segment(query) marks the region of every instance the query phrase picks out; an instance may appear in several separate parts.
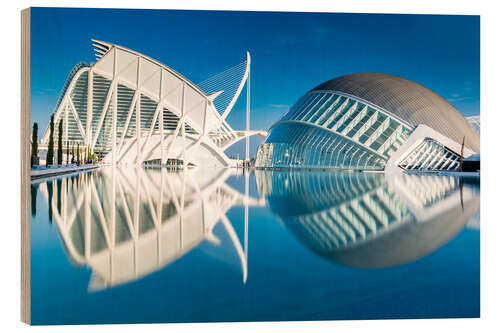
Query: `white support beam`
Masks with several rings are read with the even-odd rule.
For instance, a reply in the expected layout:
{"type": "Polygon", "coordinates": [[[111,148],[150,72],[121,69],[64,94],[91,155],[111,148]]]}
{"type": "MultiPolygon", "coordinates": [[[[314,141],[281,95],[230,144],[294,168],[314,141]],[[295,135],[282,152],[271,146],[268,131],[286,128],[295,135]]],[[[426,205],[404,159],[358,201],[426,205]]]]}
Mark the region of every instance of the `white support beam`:
{"type": "Polygon", "coordinates": [[[340,206],[339,209],[334,210],[330,211],[331,215],[336,218],[334,220],[339,229],[346,235],[350,238],[351,241],[355,241],[356,239],[355,231],[354,230],[348,221],[349,221],[342,211],[341,210],[343,206],[340,206]]]}
{"type": "Polygon", "coordinates": [[[418,157],[415,161],[410,169],[413,170],[418,168],[419,170],[421,164],[428,156],[431,150],[431,146],[429,146],[424,143],[424,144],[419,151],[419,153],[418,157]]]}
{"type": "Polygon", "coordinates": [[[356,148],[359,149],[361,149],[362,148],[358,148],[356,145],[352,145],[352,143],[345,153],[344,156],[350,156],[350,158],[349,163],[346,163],[346,158],[344,158],[343,163],[344,163],[343,166],[347,169],[351,169],[352,167],[351,165],[353,154],[349,153],[352,152],[350,151],[356,148]]]}
{"type": "Polygon", "coordinates": [[[231,240],[240,260],[242,266],[244,283],[246,282],[247,276],[247,267],[246,254],[243,249],[240,242],[238,237],[231,223],[225,214],[222,213],[221,217],[221,221],[227,232],[231,240]]]}
{"type": "Polygon", "coordinates": [[[380,135],[388,128],[390,122],[390,118],[388,117],[386,117],[386,118],[379,126],[370,136],[365,142],[364,144],[365,146],[370,147],[373,142],[377,140],[380,135]]]}
{"type": "Polygon", "coordinates": [[[360,204],[361,200],[356,200],[351,203],[351,207],[362,219],[363,224],[367,227],[368,230],[373,233],[376,232],[376,222],[373,216],[360,204]]]}
{"type": "Polygon", "coordinates": [[[363,224],[357,216],[350,211],[351,207],[347,204],[343,204],[339,207],[339,211],[346,217],[349,222],[350,223],[345,225],[348,226],[351,233],[354,238],[354,240],[357,238],[355,234],[355,230],[363,239],[366,237],[366,232],[364,228],[363,224]]]}
{"type": "MultiPolygon", "coordinates": [[[[313,123],[318,124],[326,117],[326,116],[331,110],[333,108],[337,105],[340,100],[341,96],[339,95],[337,95],[337,97],[333,102],[327,109],[323,111],[320,117],[313,123]]],[[[335,94],[331,97],[335,96],[335,94]]]]}
{"type": "MultiPolygon", "coordinates": [[[[332,210],[328,212],[327,211],[321,212],[318,217],[314,217],[313,220],[317,220],[321,219],[324,221],[330,221],[329,228],[334,231],[333,232],[335,236],[334,241],[337,244],[342,243],[342,245],[346,245],[348,242],[347,236],[340,228],[337,224],[333,222],[337,214],[334,210],[332,210]]],[[[322,234],[325,232],[316,227],[315,229],[316,229],[322,234]]]]}
{"type": "Polygon", "coordinates": [[[148,132],[147,136],[142,146],[142,151],[146,147],[154,130],[154,128],[157,122],[160,112],[163,108],[163,104],[159,103],[156,108],[152,119],[151,125],[148,132]]]}
{"type": "Polygon", "coordinates": [[[451,157],[448,157],[446,162],[445,162],[441,168],[441,169],[448,170],[454,163],[454,156],[449,156],[451,157]]]}
{"type": "Polygon", "coordinates": [[[445,152],[444,150],[439,153],[434,154],[434,158],[428,163],[427,169],[434,169],[437,164],[438,161],[442,159],[441,158],[445,152]]]}
{"type": "Polygon", "coordinates": [[[116,143],[117,123],[117,92],[116,85],[113,89],[113,93],[112,112],[112,131],[111,135],[112,139],[112,165],[116,165],[116,143]]]}
{"type": "Polygon", "coordinates": [[[113,95],[113,91],[116,84],[116,80],[113,80],[110,85],[107,92],[106,99],[101,112],[101,116],[97,125],[95,136],[92,142],[91,149],[94,149],[97,140],[106,115],[111,101],[111,96],[113,95]]]}
{"type": "Polygon", "coordinates": [[[172,136],[171,135],[172,139],[169,144],[166,151],[166,157],[170,156],[170,153],[173,146],[175,142],[180,130],[181,130],[182,124],[184,121],[184,116],[181,116],[181,117],[179,120],[172,136]]]}
{"type": "Polygon", "coordinates": [[[402,133],[403,127],[399,122],[396,128],[386,140],[379,148],[377,151],[378,153],[383,154],[385,151],[387,149],[392,145],[399,135],[400,134],[402,133]]]}
{"type": "Polygon", "coordinates": [[[357,142],[359,142],[359,139],[364,132],[372,126],[375,121],[376,121],[378,116],[378,112],[376,111],[371,114],[371,115],[365,122],[358,130],[353,136],[352,139],[357,142]]]}
{"type": "MultiPolygon", "coordinates": [[[[165,150],[164,143],[165,139],[164,132],[164,116],[163,95],[164,85],[163,74],[164,70],[162,69],[160,73],[160,85],[159,100],[159,104],[161,104],[160,116],[160,120],[159,122],[161,139],[160,143],[161,155],[160,154],[161,158],[160,162],[162,166],[166,163],[165,158],[165,150]]],[[[163,170],[162,172],[162,180],[163,178],[163,170]]],[[[163,187],[163,183],[162,181],[162,185],[163,187]]],[[[161,214],[160,217],[161,219],[161,214]]]]}
{"type": "Polygon", "coordinates": [[[323,109],[334,97],[335,96],[332,92],[331,94],[327,94],[327,96],[326,100],[323,101],[321,106],[316,109],[313,113],[309,114],[305,117],[304,116],[304,121],[306,121],[311,122],[311,121],[315,116],[320,114],[324,114],[325,111],[323,109]]]}
{"type": "Polygon", "coordinates": [[[136,90],[139,91],[139,95],[136,104],[136,150],[137,148],[136,157],[136,164],[139,165],[141,164],[141,147],[140,143],[141,137],[141,92],[139,87],[140,69],[140,63],[141,65],[140,56],[139,58],[138,56],[137,61],[136,86],[136,90]]]}
{"type": "Polygon", "coordinates": [[[126,120],[122,133],[118,147],[117,152],[120,153],[121,151],[124,140],[129,127],[130,121],[137,103],[138,97],[140,93],[137,89],[134,94],[131,104],[128,111],[126,120]]]}
{"type": "MultiPolygon", "coordinates": [[[[68,116],[69,118],[68,106],[66,103],[64,107],[65,119],[65,141],[67,146],[69,144],[67,143],[69,139],[68,133],[69,127],[69,121],[68,116]]],[[[67,151],[68,155],[66,156],[69,156],[69,151],[68,153],[67,151]]]]}
{"type": "Polygon", "coordinates": [[[112,114],[112,165],[115,166],[116,164],[116,144],[117,122],[117,104],[118,100],[117,96],[118,90],[118,85],[116,73],[117,71],[117,53],[115,48],[113,55],[114,62],[113,71],[113,80],[115,83],[113,87],[113,91],[112,114]]]}
{"type": "Polygon", "coordinates": [[[386,188],[381,187],[376,191],[377,195],[378,198],[391,213],[394,216],[399,220],[402,216],[401,211],[397,206],[396,201],[390,198],[386,188]]]}
{"type": "Polygon", "coordinates": [[[305,110],[304,111],[301,116],[300,120],[305,121],[306,121],[311,117],[311,113],[316,113],[318,109],[320,109],[329,98],[329,94],[325,93],[321,93],[319,98],[313,107],[310,108],[305,110]]]}
{"type": "Polygon", "coordinates": [[[345,107],[348,103],[349,102],[349,98],[346,98],[342,104],[336,108],[334,112],[333,112],[323,124],[322,126],[327,127],[345,107]]]}
{"type": "Polygon", "coordinates": [[[411,153],[407,155],[407,157],[403,159],[403,160],[400,164],[406,161],[406,165],[413,165],[416,159],[421,157],[421,151],[424,149],[425,141],[424,141],[418,145],[411,153]]]}
{"type": "MultiPolygon", "coordinates": [[[[84,247],[85,259],[89,261],[91,254],[91,222],[92,224],[91,215],[91,200],[90,195],[91,197],[90,187],[87,186],[84,190],[85,195],[84,216],[85,217],[84,224],[84,247]]],[[[99,205],[101,203],[97,202],[95,203],[99,205]]]]}
{"type": "MultiPolygon", "coordinates": [[[[111,210],[111,222],[110,220],[111,226],[110,225],[111,232],[110,237],[112,250],[113,248],[114,250],[116,243],[116,210],[117,208],[115,204],[113,204],[111,210]]],[[[116,167],[112,165],[112,202],[116,204],[116,186],[116,167]]],[[[95,190],[95,185],[93,182],[94,188],[95,190]]]]}
{"type": "MultiPolygon", "coordinates": [[[[71,98],[68,98],[68,101],[74,117],[75,121],[77,124],[80,132],[84,141],[85,143],[86,141],[86,136],[85,131],[77,113],[76,109],[71,98]]],[[[54,122],[56,122],[55,120],[54,122]]]]}
{"type": "Polygon", "coordinates": [[[138,240],[136,238],[136,234],[133,223],[133,219],[131,214],[130,212],[130,208],[128,207],[128,203],[123,193],[123,188],[120,182],[118,182],[118,189],[122,203],[123,210],[125,213],[125,218],[129,231],[130,234],[134,240],[138,240]]]}
{"type": "Polygon", "coordinates": [[[359,170],[360,164],[363,158],[368,152],[366,150],[359,156],[358,161],[356,166],[359,170]]]}
{"type": "Polygon", "coordinates": [[[186,156],[186,136],[185,125],[186,123],[185,118],[187,113],[186,110],[185,89],[185,83],[183,83],[182,90],[182,117],[183,119],[181,124],[182,128],[182,153],[183,167],[185,168],[187,167],[186,156]]]}
{"type": "MultiPolygon", "coordinates": [[[[246,112],[246,132],[250,131],[250,67],[248,67],[247,87],[246,112]]],[[[246,157],[246,161],[249,161],[249,152],[250,138],[248,135],[246,138],[246,151],[245,153],[246,157]]],[[[247,53],[248,55],[248,60],[249,58],[249,53],[247,53]]]]}
{"type": "Polygon", "coordinates": [[[87,136],[86,141],[85,143],[88,148],[89,147],[92,141],[92,128],[93,106],[93,71],[91,67],[88,72],[88,77],[87,98],[87,115],[86,130],[87,136]]]}
{"type": "Polygon", "coordinates": [[[321,102],[326,94],[327,93],[319,93],[315,99],[314,98],[314,103],[310,103],[307,107],[302,109],[299,114],[294,118],[297,120],[303,120],[305,116],[321,102]]]}
{"type": "Polygon", "coordinates": [[[352,105],[342,116],[334,125],[334,126],[330,128],[334,131],[338,131],[337,130],[345,121],[352,113],[356,110],[358,103],[356,100],[352,105]]]}
{"type": "Polygon", "coordinates": [[[91,192],[97,208],[97,213],[99,222],[102,230],[105,237],[106,242],[109,248],[111,249],[111,240],[109,232],[109,229],[106,222],[106,218],[98,195],[96,190],[95,187],[91,187],[91,192]]]}
{"type": "Polygon", "coordinates": [[[437,148],[432,145],[430,145],[430,147],[429,152],[427,157],[422,163],[420,167],[420,169],[427,169],[426,165],[430,160],[430,159],[435,157],[434,153],[436,149],[437,148]]]}
{"type": "Polygon", "coordinates": [[[440,165],[439,170],[441,170],[445,160],[446,160],[448,154],[450,154],[450,152],[445,151],[444,153],[439,160],[435,165],[434,167],[436,168],[440,165]]]}
{"type": "Polygon", "coordinates": [[[314,106],[321,97],[320,94],[314,93],[313,92],[313,96],[307,102],[303,104],[295,110],[294,114],[290,115],[290,118],[288,119],[299,119],[299,118],[303,113],[306,110],[310,109],[311,105],[313,105],[314,106]]]}
{"type": "MultiPolygon", "coordinates": [[[[62,100],[58,108],[54,114],[54,124],[56,124],[59,119],[62,115],[64,105],[71,99],[71,93],[73,90],[76,83],[80,77],[84,72],[88,71],[88,67],[84,67],[79,70],[74,76],[71,82],[67,88],[65,95],[62,100]]],[[[49,130],[46,130],[45,134],[42,139],[42,142],[48,142],[48,139],[50,132],[49,130]]]]}
{"type": "Polygon", "coordinates": [[[246,81],[248,85],[249,83],[251,60],[250,54],[247,50],[247,62],[245,72],[241,81],[232,99],[226,108],[223,112],[221,118],[224,120],[228,115],[232,109],[242,90],[245,83],[246,81]]]}
{"type": "Polygon", "coordinates": [[[341,134],[346,135],[351,131],[351,129],[355,127],[362,118],[363,117],[366,115],[368,109],[369,108],[365,105],[362,109],[346,127],[341,133],[341,134]]]}
{"type": "Polygon", "coordinates": [[[377,220],[377,221],[385,227],[389,226],[388,225],[389,219],[388,217],[374,201],[371,195],[364,195],[362,199],[366,207],[377,220]]]}

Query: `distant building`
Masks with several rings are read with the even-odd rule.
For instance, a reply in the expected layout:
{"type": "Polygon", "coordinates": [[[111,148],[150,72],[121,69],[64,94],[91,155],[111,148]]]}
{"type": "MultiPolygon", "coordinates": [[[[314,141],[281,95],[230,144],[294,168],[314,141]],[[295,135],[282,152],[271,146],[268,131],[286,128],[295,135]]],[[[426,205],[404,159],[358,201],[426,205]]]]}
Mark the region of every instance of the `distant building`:
{"type": "Polygon", "coordinates": [[[466,119],[474,130],[479,134],[480,134],[480,116],[478,115],[474,116],[470,116],[466,118],[466,119]]]}
{"type": "Polygon", "coordinates": [[[256,166],[266,168],[319,168],[398,171],[407,170],[458,170],[463,139],[465,143],[463,153],[465,158],[480,151],[480,141],[479,136],[460,113],[448,102],[434,92],[419,84],[401,77],[379,73],[358,73],[338,77],[319,85],[300,98],[283,118],[273,125],[265,142],[258,147],[256,166]]]}

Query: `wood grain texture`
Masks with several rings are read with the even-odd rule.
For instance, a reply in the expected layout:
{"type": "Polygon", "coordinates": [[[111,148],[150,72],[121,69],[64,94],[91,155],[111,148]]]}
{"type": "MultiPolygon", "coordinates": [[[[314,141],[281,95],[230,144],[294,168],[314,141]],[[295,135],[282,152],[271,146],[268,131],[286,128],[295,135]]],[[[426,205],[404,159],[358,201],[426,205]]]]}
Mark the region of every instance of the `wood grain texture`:
{"type": "Polygon", "coordinates": [[[21,233],[21,321],[28,324],[31,324],[30,299],[31,294],[30,285],[30,202],[29,197],[30,175],[30,74],[30,9],[28,8],[21,11],[21,141],[21,233]]]}

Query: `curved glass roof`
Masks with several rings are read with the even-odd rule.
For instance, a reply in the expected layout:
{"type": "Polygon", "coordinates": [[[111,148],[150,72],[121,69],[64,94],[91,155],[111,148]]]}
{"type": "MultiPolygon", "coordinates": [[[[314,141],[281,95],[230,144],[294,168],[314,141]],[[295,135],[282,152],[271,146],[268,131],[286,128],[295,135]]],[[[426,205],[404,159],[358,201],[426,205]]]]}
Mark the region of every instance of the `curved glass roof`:
{"type": "Polygon", "coordinates": [[[480,150],[480,137],[471,127],[461,113],[452,106],[448,101],[429,89],[417,83],[401,77],[380,73],[356,73],[338,77],[324,83],[312,89],[311,91],[320,91],[324,90],[340,92],[358,97],[375,105],[391,113],[396,117],[414,126],[424,124],[460,143],[465,135],[465,145],[476,152],[480,150]]]}

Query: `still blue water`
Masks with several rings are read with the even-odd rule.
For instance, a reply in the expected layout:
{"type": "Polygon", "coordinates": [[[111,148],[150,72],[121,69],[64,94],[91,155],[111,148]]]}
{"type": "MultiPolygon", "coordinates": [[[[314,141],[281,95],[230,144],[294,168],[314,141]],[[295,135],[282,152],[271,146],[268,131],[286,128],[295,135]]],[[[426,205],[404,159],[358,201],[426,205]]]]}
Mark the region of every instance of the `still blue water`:
{"type": "Polygon", "coordinates": [[[477,317],[480,313],[480,275],[479,182],[455,177],[421,176],[402,176],[390,178],[382,174],[254,171],[244,174],[240,171],[195,169],[177,173],[164,170],[102,168],[96,171],[32,182],[31,261],[31,311],[33,324],[63,324],[298,320],[477,317]],[[245,223],[245,207],[249,217],[245,223]]]}

